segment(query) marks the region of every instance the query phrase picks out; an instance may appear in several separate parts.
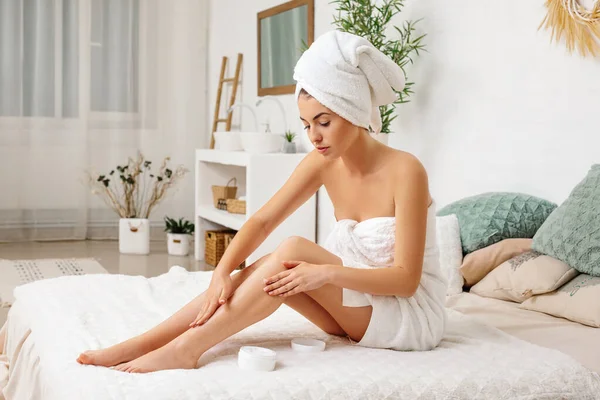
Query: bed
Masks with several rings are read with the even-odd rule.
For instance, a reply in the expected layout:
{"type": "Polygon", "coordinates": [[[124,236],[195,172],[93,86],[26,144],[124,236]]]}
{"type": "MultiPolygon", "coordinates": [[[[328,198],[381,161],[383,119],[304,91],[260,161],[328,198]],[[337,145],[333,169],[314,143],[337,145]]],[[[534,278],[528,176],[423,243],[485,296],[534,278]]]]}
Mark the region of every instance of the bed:
{"type": "Polygon", "coordinates": [[[10,376],[3,390],[6,400],[39,399],[311,399],[397,399],[595,399],[600,397],[600,379],[598,375],[598,346],[600,331],[541,314],[536,316],[500,301],[485,299],[467,293],[449,298],[447,332],[439,347],[429,352],[402,352],[358,347],[345,339],[325,334],[292,310],[283,306],[269,317],[218,345],[202,356],[198,369],[163,371],[147,374],[128,374],[101,367],[78,365],[74,359],[83,350],[105,347],[144,331],[167,317],[209,285],[210,272],[190,272],[174,266],[168,273],[151,279],[120,275],[66,277],[36,282],[18,288],[15,292],[16,301],[4,326],[7,336],[5,355],[11,365],[10,376]],[[250,344],[268,347],[278,352],[277,370],[271,372],[242,371],[237,366],[237,352],[241,346],[250,344]],[[327,342],[327,351],[310,355],[291,352],[290,340],[296,337],[319,338],[327,342]]]}

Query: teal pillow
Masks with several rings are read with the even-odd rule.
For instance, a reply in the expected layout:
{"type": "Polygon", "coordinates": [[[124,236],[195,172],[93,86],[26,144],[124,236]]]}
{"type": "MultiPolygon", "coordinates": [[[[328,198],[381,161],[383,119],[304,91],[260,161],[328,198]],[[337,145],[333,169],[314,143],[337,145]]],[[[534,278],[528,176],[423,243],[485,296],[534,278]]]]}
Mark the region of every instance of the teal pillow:
{"type": "Polygon", "coordinates": [[[600,276],[600,163],[592,166],[585,178],[574,188],[566,201],[552,213],[539,230],[534,237],[532,246],[535,250],[560,260],[579,271],[594,276],[600,276]]]}
{"type": "Polygon", "coordinates": [[[509,238],[532,238],[546,219],[558,205],[551,202],[527,194],[504,192],[489,192],[465,198],[450,204],[440,210],[437,214],[441,216],[456,214],[459,220],[461,241],[464,255],[509,238]]]}

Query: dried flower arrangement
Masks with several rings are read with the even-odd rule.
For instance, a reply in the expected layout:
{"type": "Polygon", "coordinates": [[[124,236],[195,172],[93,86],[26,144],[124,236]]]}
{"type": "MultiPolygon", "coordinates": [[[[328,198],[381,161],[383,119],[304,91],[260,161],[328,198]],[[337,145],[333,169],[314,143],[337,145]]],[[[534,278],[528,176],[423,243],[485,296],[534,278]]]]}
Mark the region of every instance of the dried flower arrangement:
{"type": "Polygon", "coordinates": [[[600,1],[596,0],[591,9],[587,10],[580,4],[582,0],[546,0],[547,13],[539,28],[551,29],[551,40],[559,42],[564,35],[568,51],[571,53],[576,50],[584,57],[590,55],[593,57],[600,55],[600,1]]]}
{"type": "Polygon", "coordinates": [[[118,166],[107,174],[101,174],[86,172],[88,184],[92,189],[92,193],[100,196],[106,204],[110,207],[122,218],[149,218],[152,211],[166,196],[168,189],[172,188],[188,171],[184,166],[177,166],[174,170],[167,167],[170,157],[166,157],[156,172],[152,173],[152,162],[146,159],[140,151],[135,159],[130,157],[126,165],[118,166]]]}

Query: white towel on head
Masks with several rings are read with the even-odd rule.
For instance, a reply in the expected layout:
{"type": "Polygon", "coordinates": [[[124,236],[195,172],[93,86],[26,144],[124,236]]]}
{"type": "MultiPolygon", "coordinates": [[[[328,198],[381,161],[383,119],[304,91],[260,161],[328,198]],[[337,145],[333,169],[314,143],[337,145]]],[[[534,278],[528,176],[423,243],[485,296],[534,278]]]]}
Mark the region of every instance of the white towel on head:
{"type": "Polygon", "coordinates": [[[403,71],[395,62],[375,47],[366,39],[349,33],[338,31],[330,31],[320,36],[303,54],[295,66],[293,79],[297,82],[296,98],[302,88],[322,104],[353,124],[379,132],[382,124],[378,107],[392,103],[398,98],[394,90],[400,91],[404,88],[405,80],[403,71]]]}

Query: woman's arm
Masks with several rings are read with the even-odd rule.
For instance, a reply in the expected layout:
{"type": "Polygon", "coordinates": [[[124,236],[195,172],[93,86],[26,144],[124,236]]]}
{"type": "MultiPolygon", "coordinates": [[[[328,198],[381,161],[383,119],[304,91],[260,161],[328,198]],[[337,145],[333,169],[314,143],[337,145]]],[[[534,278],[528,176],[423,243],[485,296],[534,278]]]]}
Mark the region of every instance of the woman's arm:
{"type": "Polygon", "coordinates": [[[235,236],[225,252],[215,270],[229,275],[243,261],[266,239],[271,232],[304,203],[321,187],[322,181],[320,172],[327,162],[314,150],[303,159],[285,183],[268,202],[249,218],[235,236]]]}
{"type": "Polygon", "coordinates": [[[427,224],[427,217],[430,200],[427,174],[421,163],[415,158],[411,158],[408,163],[406,159],[396,170],[400,171],[395,180],[397,189],[394,196],[396,225],[395,232],[394,266],[389,268],[366,269],[350,268],[342,268],[333,265],[325,266],[324,272],[327,276],[328,283],[341,287],[376,295],[392,295],[404,297],[411,297],[416,291],[420,282],[425,247],[427,224]]]}

